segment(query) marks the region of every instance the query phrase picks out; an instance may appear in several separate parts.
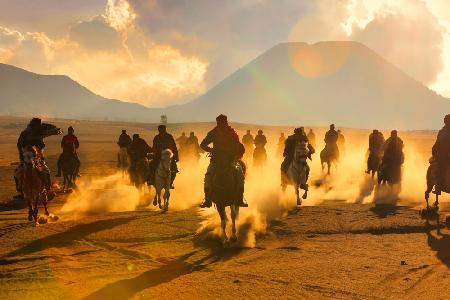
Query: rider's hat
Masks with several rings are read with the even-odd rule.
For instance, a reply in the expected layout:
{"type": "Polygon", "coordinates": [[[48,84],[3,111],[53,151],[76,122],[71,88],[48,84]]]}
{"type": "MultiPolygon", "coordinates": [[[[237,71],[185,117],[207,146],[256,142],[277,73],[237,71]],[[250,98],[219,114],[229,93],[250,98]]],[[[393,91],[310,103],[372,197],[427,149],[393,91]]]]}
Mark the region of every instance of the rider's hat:
{"type": "Polygon", "coordinates": [[[226,115],[220,114],[216,119],[217,123],[225,123],[225,125],[228,121],[227,122],[227,117],[226,115]]]}

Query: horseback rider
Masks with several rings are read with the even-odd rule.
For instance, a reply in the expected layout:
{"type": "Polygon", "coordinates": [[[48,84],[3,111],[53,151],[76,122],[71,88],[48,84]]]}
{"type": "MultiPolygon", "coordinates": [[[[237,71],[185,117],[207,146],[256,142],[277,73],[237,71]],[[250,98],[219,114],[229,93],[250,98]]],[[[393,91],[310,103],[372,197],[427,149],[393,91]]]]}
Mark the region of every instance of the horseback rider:
{"type": "Polygon", "coordinates": [[[316,138],[315,134],[312,129],[313,128],[310,128],[308,133],[307,136],[309,143],[315,150],[316,147],[316,138]]]}
{"type": "Polygon", "coordinates": [[[370,175],[370,162],[371,156],[380,157],[382,157],[383,153],[383,146],[385,142],[385,141],[384,137],[382,133],[376,129],[374,129],[372,133],[369,136],[369,156],[367,160],[367,168],[366,173],[370,175]]]}
{"type": "MultiPolygon", "coordinates": [[[[219,115],[216,119],[217,125],[214,129],[210,131],[200,144],[200,147],[206,152],[211,153],[211,159],[206,173],[204,182],[205,200],[200,206],[202,208],[207,208],[212,206],[212,200],[210,194],[212,187],[212,181],[215,171],[217,162],[222,162],[225,164],[234,165],[238,164],[240,166],[239,170],[242,176],[244,172],[242,170],[244,166],[241,159],[245,151],[244,145],[239,142],[239,137],[233,128],[228,123],[226,115],[219,115]],[[213,147],[208,146],[212,143],[213,147]]],[[[238,200],[241,207],[248,207],[248,205],[243,198],[243,179],[242,181],[241,192],[238,200]]]]}
{"type": "Polygon", "coordinates": [[[255,138],[254,141],[255,148],[264,148],[267,143],[267,140],[265,135],[264,135],[262,130],[258,130],[258,133],[255,138]]]}
{"type": "Polygon", "coordinates": [[[335,125],[331,123],[330,128],[327,132],[326,132],[324,140],[325,144],[325,150],[327,154],[328,155],[335,158],[339,158],[339,149],[337,145],[337,143],[339,136],[338,132],[335,129],[335,125]]]}
{"type": "Polygon", "coordinates": [[[136,165],[136,163],[144,159],[147,159],[148,155],[152,153],[152,149],[147,143],[144,139],[140,138],[139,134],[133,134],[133,138],[127,150],[130,158],[131,164],[131,168],[134,169],[136,165]]]}
{"type": "Polygon", "coordinates": [[[178,146],[180,155],[182,156],[187,152],[186,149],[186,143],[188,139],[188,138],[185,133],[186,132],[182,132],[181,136],[176,139],[176,142],[178,142],[178,146]]]}
{"type": "Polygon", "coordinates": [[[286,139],[284,134],[283,131],[280,135],[279,140],[278,138],[277,151],[277,156],[282,156],[286,139]]]}
{"type": "Polygon", "coordinates": [[[193,156],[199,158],[200,156],[201,149],[200,148],[198,138],[196,137],[194,132],[190,132],[190,134],[185,143],[186,151],[186,152],[189,156],[193,156]]]}
{"type": "MultiPolygon", "coordinates": [[[[23,160],[23,153],[25,148],[31,146],[36,148],[41,152],[45,147],[44,138],[49,136],[59,134],[61,131],[52,125],[43,123],[40,118],[33,118],[29,123],[26,128],[26,129],[22,131],[19,137],[17,142],[17,146],[19,154],[20,164],[16,172],[15,179],[16,177],[16,187],[18,192],[22,193],[23,173],[24,173],[23,160]],[[47,127],[53,127],[56,129],[51,131],[46,131],[47,127]]],[[[55,194],[52,189],[52,184],[50,176],[50,170],[43,159],[44,170],[42,174],[45,183],[45,187],[47,191],[47,196],[50,201],[54,198],[55,194]]]]}
{"type": "Polygon", "coordinates": [[[171,134],[167,133],[165,125],[158,125],[158,134],[154,137],[153,141],[153,145],[152,149],[153,149],[154,158],[150,164],[150,182],[154,184],[154,179],[156,170],[160,162],[161,158],[161,154],[163,150],[167,149],[171,150],[173,154],[173,158],[171,164],[171,175],[172,180],[171,185],[171,189],[175,188],[173,185],[176,175],[178,172],[177,162],[179,161],[179,155],[177,147],[174,139],[171,134]]]}
{"type": "Polygon", "coordinates": [[[243,146],[244,144],[245,152],[249,154],[250,156],[253,152],[254,139],[250,131],[251,130],[247,130],[245,135],[243,136],[242,141],[243,146]]]}
{"type": "MultiPolygon", "coordinates": [[[[304,127],[301,127],[294,129],[294,134],[289,136],[286,140],[285,145],[284,151],[283,153],[284,159],[281,165],[281,170],[284,175],[287,173],[288,169],[294,158],[295,150],[297,143],[304,143],[309,150],[308,157],[311,161],[311,155],[316,152],[313,147],[309,142],[308,138],[304,131],[304,127]]],[[[307,177],[309,174],[309,166],[307,169],[307,177]]]]}
{"type": "Polygon", "coordinates": [[[68,129],[68,134],[63,137],[61,141],[61,147],[63,151],[59,157],[57,163],[57,173],[56,177],[61,177],[61,167],[63,160],[72,158],[76,161],[75,172],[76,176],[79,176],[80,161],[77,154],[77,150],[79,147],[79,142],[77,138],[74,134],[74,130],[71,125],[68,129]]]}
{"type": "Polygon", "coordinates": [[[127,131],[123,129],[121,135],[119,137],[117,144],[120,148],[128,148],[132,142],[132,141],[131,137],[127,134],[127,131]]]}
{"type": "Polygon", "coordinates": [[[385,164],[389,164],[402,165],[404,161],[403,147],[404,147],[403,141],[398,137],[398,134],[396,130],[392,130],[391,132],[391,136],[386,140],[383,146],[384,156],[383,154],[382,163],[385,164]]]}
{"type": "Polygon", "coordinates": [[[445,190],[445,177],[449,167],[450,161],[450,115],[446,115],[444,118],[444,125],[442,129],[438,133],[436,141],[432,149],[432,154],[437,166],[436,175],[437,179],[436,188],[436,193],[440,194],[441,191],[445,190]]]}

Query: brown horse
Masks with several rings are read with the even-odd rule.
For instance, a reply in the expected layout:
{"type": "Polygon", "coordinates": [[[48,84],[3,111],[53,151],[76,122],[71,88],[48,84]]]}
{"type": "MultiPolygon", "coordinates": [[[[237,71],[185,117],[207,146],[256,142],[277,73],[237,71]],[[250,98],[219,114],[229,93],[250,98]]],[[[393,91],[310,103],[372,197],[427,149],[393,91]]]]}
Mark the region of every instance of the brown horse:
{"type": "Polygon", "coordinates": [[[45,187],[45,180],[43,177],[43,173],[45,168],[45,164],[43,160],[43,155],[41,151],[35,147],[27,147],[22,154],[24,158],[23,163],[24,172],[23,175],[23,191],[24,197],[27,202],[29,210],[28,219],[30,221],[34,220],[35,224],[38,222],[38,208],[39,202],[42,202],[45,210],[45,213],[48,217],[49,213],[47,207],[47,191],[45,187]]]}

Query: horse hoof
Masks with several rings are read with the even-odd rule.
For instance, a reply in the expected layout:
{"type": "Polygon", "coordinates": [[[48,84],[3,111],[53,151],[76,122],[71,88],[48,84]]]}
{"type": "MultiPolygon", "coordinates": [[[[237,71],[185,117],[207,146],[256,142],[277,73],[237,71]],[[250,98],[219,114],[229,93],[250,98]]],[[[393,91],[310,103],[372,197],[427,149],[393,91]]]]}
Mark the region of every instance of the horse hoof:
{"type": "Polygon", "coordinates": [[[153,205],[156,206],[158,205],[156,198],[153,202],[153,205]]]}
{"type": "Polygon", "coordinates": [[[302,203],[300,199],[298,199],[297,202],[297,206],[301,206],[302,203]]]}
{"type": "Polygon", "coordinates": [[[302,197],[303,199],[307,199],[307,193],[305,193],[302,197]]]}
{"type": "Polygon", "coordinates": [[[237,236],[236,235],[232,235],[230,239],[230,242],[233,243],[237,242],[237,236]]]}
{"type": "Polygon", "coordinates": [[[46,224],[48,222],[47,218],[46,218],[42,216],[40,216],[37,221],[38,224],[46,224]]]}

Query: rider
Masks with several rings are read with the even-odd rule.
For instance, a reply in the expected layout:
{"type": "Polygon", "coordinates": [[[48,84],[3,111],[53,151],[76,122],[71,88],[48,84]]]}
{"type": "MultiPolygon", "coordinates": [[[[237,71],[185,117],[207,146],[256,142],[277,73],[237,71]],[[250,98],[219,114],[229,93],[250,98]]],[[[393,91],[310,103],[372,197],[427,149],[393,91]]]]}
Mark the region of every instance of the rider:
{"type": "Polygon", "coordinates": [[[177,141],[178,143],[179,152],[181,156],[187,152],[186,149],[186,145],[188,138],[185,133],[186,132],[182,132],[181,136],[176,139],[176,143],[177,141]]]}
{"type": "MultiPolygon", "coordinates": [[[[205,200],[200,206],[202,208],[211,207],[212,203],[210,193],[212,186],[212,179],[215,172],[216,164],[218,161],[225,162],[225,164],[236,165],[240,165],[239,171],[242,176],[243,174],[242,170],[243,164],[241,159],[245,151],[244,146],[239,142],[239,137],[233,128],[228,123],[226,115],[219,115],[216,119],[217,125],[214,129],[210,131],[201,143],[200,146],[205,152],[211,153],[211,160],[206,173],[204,182],[205,200]],[[208,146],[212,143],[213,147],[208,146]]],[[[248,205],[243,198],[244,181],[242,177],[241,183],[241,191],[239,199],[239,206],[244,207],[248,207],[248,205]]]]}
{"type": "Polygon", "coordinates": [[[286,139],[284,134],[283,131],[280,135],[279,140],[278,138],[277,151],[277,155],[280,156],[281,156],[283,152],[286,139]]]}
{"type": "Polygon", "coordinates": [[[59,157],[57,163],[57,173],[56,177],[60,177],[61,175],[61,169],[62,161],[66,159],[73,158],[75,159],[76,163],[75,169],[75,173],[78,177],[79,175],[80,161],[77,154],[77,150],[79,147],[79,142],[77,138],[74,134],[74,130],[72,126],[71,125],[68,129],[68,134],[63,137],[61,141],[61,147],[63,151],[61,155],[59,157]]]}
{"type": "Polygon", "coordinates": [[[383,152],[383,146],[385,142],[385,141],[384,137],[382,133],[376,129],[374,129],[372,133],[369,136],[369,156],[367,162],[367,168],[366,173],[368,174],[370,173],[369,168],[370,170],[370,157],[371,155],[375,155],[377,157],[381,157],[383,152]]]}
{"type": "MultiPolygon", "coordinates": [[[[42,122],[40,118],[33,118],[29,123],[26,128],[26,129],[22,131],[18,139],[17,146],[19,154],[20,164],[18,169],[16,175],[18,182],[16,182],[18,192],[22,192],[23,172],[23,149],[29,146],[33,146],[42,151],[45,147],[45,143],[43,141],[44,138],[51,135],[55,134],[57,133],[45,133],[42,122]]],[[[43,177],[45,183],[45,187],[47,191],[47,196],[49,200],[53,199],[55,195],[51,188],[52,184],[50,176],[50,171],[44,160],[43,162],[44,166],[43,177]]]]}
{"type": "Polygon", "coordinates": [[[335,125],[331,123],[329,131],[326,132],[324,140],[325,144],[325,148],[328,155],[334,155],[337,159],[339,156],[339,149],[337,145],[337,143],[339,136],[338,132],[335,129],[335,125]]]}
{"type": "Polygon", "coordinates": [[[133,139],[128,148],[128,153],[130,158],[131,164],[130,168],[134,169],[136,165],[136,163],[144,159],[146,159],[148,154],[152,153],[152,149],[147,143],[144,139],[140,138],[139,134],[133,134],[133,139]]]}
{"type": "Polygon", "coordinates": [[[310,145],[314,148],[316,148],[316,138],[315,134],[312,129],[311,127],[307,135],[308,140],[310,145]]]}
{"type": "MultiPolygon", "coordinates": [[[[303,143],[307,144],[307,147],[309,151],[308,159],[309,157],[311,160],[311,155],[316,151],[310,143],[309,144],[308,138],[305,133],[303,127],[301,127],[294,129],[294,134],[288,137],[285,143],[284,154],[283,152],[284,159],[281,165],[282,174],[286,174],[288,170],[289,166],[294,158],[296,143],[303,143]]],[[[309,174],[309,168],[307,168],[307,178],[309,174]]]]}
{"type": "Polygon", "coordinates": [[[200,149],[198,138],[195,136],[194,132],[190,132],[190,134],[185,143],[186,151],[188,155],[193,156],[199,157],[200,149]]]}
{"type": "Polygon", "coordinates": [[[159,134],[156,135],[153,140],[153,145],[152,149],[153,149],[154,158],[150,164],[150,182],[154,183],[154,176],[161,159],[161,152],[166,149],[172,150],[173,156],[171,166],[172,177],[171,188],[172,190],[174,188],[173,184],[177,173],[178,173],[177,163],[179,160],[179,156],[177,147],[174,139],[171,134],[167,133],[165,125],[159,125],[158,130],[159,134]]]}
{"type": "Polygon", "coordinates": [[[394,164],[399,165],[403,164],[404,160],[403,148],[404,146],[403,142],[398,136],[398,134],[396,130],[392,130],[391,132],[391,136],[386,140],[383,146],[384,155],[383,156],[382,163],[385,164],[394,164]]]}
{"type": "MultiPolygon", "coordinates": [[[[127,134],[126,130],[123,129],[121,134],[119,137],[117,144],[121,149],[125,149],[127,150],[130,145],[132,141],[130,136],[127,134]]],[[[120,154],[118,154],[118,167],[120,167],[120,154]]]]}
{"type": "Polygon", "coordinates": [[[437,179],[436,188],[436,192],[439,193],[445,188],[445,177],[450,161],[450,115],[446,115],[444,118],[444,125],[442,129],[438,133],[436,141],[432,149],[432,154],[437,164],[437,170],[436,175],[437,179]]]}
{"type": "Polygon", "coordinates": [[[243,146],[244,144],[245,150],[245,151],[251,155],[253,152],[254,139],[250,131],[251,130],[247,130],[246,134],[243,136],[242,141],[243,146]]]}
{"type": "Polygon", "coordinates": [[[265,135],[264,135],[262,130],[258,130],[258,134],[256,136],[254,140],[254,144],[256,148],[265,148],[263,147],[267,144],[267,140],[265,135]]]}

